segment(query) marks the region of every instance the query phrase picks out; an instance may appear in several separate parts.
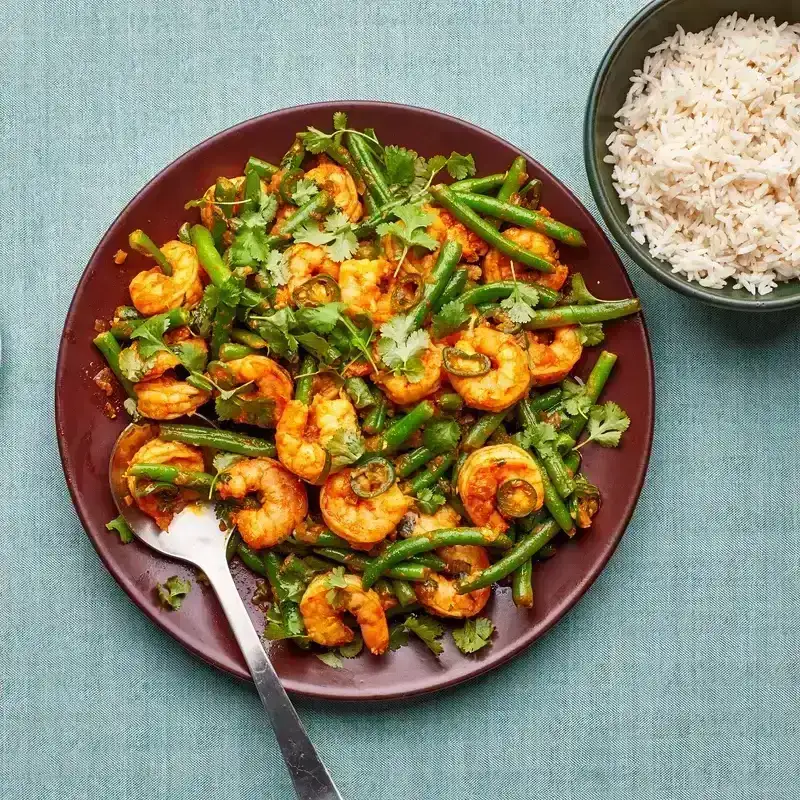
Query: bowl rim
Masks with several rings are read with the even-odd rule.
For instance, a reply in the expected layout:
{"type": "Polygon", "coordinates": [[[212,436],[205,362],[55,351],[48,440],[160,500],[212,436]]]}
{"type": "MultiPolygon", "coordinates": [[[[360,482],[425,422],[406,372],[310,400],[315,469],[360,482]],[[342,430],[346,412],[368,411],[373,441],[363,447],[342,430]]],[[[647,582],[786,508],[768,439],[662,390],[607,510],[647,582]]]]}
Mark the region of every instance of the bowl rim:
{"type": "Polygon", "coordinates": [[[590,88],[584,116],[583,145],[585,167],[591,191],[605,223],[619,245],[634,262],[656,280],[688,297],[722,308],[756,312],[783,310],[800,305],[800,290],[793,296],[771,298],[767,295],[752,299],[745,289],[742,298],[722,296],[717,289],[702,286],[670,271],[670,262],[659,261],[648,253],[643,253],[634,242],[629,225],[621,223],[612,209],[612,204],[621,202],[617,196],[611,197],[603,190],[600,174],[600,164],[595,153],[594,136],[597,125],[598,98],[608,79],[614,62],[623,46],[644,22],[662,9],[679,0],[654,0],[632,17],[618,33],[606,50],[598,66],[590,88]]]}

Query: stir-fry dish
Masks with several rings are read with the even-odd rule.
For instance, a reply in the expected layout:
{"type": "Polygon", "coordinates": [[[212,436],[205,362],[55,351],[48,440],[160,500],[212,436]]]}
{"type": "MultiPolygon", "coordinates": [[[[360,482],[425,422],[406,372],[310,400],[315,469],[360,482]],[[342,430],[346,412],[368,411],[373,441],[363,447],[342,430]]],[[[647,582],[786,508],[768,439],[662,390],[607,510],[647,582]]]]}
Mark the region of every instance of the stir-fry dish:
{"type": "MultiPolygon", "coordinates": [[[[200,217],[179,227],[175,239],[158,246],[140,229],[130,234],[131,261],[140,270],[129,283],[131,306],[120,307],[95,342],[128,397],[124,406],[135,420],[151,424],[155,434],[134,453],[126,470],[130,501],[165,530],[175,514],[193,502],[213,500],[223,529],[233,529],[226,553],[263,578],[253,599],[266,614],[266,639],[290,639],[334,667],[363,648],[378,656],[417,637],[438,655],[445,629],[437,617],[457,622],[451,636],[462,653],[472,653],[491,643],[493,624],[484,612],[495,584],[509,585],[517,607],[532,607],[534,564],[556,553],[556,543],[590,526],[602,503],[598,490],[580,471],[582,447],[616,447],[630,422],[622,407],[599,400],[617,357],[600,351],[585,382],[570,376],[586,348],[603,342],[603,323],[638,312],[638,299],[599,300],[569,267],[569,250],[586,246],[580,232],[552,218],[543,204],[541,181],[526,174],[525,158],[516,158],[506,172],[478,177],[472,155],[423,157],[408,148],[382,144],[372,129],[352,130],[338,111],[330,133],[311,128],[299,134],[278,166],[251,156],[240,176],[223,177],[185,207],[200,217]]],[[[190,586],[176,577],[157,588],[164,605],[177,609],[190,586]]],[[[133,537],[121,518],[108,524],[126,540],[133,537]]]]}

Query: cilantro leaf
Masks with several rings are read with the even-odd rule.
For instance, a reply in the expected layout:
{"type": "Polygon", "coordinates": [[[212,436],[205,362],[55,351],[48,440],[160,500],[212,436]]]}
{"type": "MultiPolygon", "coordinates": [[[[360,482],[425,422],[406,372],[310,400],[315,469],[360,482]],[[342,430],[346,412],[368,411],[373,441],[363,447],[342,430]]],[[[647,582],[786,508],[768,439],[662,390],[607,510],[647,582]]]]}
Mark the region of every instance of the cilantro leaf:
{"type": "Polygon", "coordinates": [[[328,244],[327,249],[331,260],[340,263],[349,259],[354,255],[358,247],[358,241],[352,229],[349,227],[338,232],[332,241],[328,244]]]}
{"type": "Polygon", "coordinates": [[[356,658],[362,650],[364,645],[363,638],[358,633],[350,643],[341,646],[337,649],[340,655],[345,658],[356,658]]]}
{"type": "Polygon", "coordinates": [[[139,341],[138,349],[140,358],[145,361],[159,351],[169,351],[162,338],[168,327],[167,314],[161,314],[149,318],[135,328],[131,334],[131,338],[139,341]]]}
{"type": "Polygon", "coordinates": [[[452,151],[446,162],[447,171],[453,179],[460,180],[474,176],[476,172],[476,168],[473,156],[471,154],[465,155],[461,155],[454,151],[452,151]]]}
{"type": "Polygon", "coordinates": [[[608,300],[602,300],[594,296],[588,289],[583,276],[579,273],[574,273],[571,278],[570,289],[564,300],[565,304],[574,305],[590,305],[609,302],[608,300]]]}
{"type": "Polygon", "coordinates": [[[330,651],[322,653],[315,653],[315,656],[321,661],[328,666],[335,669],[341,669],[343,665],[341,658],[333,651],[330,651]]]}
{"type": "Polygon", "coordinates": [[[539,295],[535,288],[527,284],[521,283],[515,281],[514,288],[510,296],[501,301],[500,305],[512,321],[518,324],[525,324],[534,318],[534,309],[539,301],[539,295]]]}
{"type": "Polygon", "coordinates": [[[490,639],[495,629],[493,622],[489,619],[484,617],[479,617],[472,619],[468,619],[462,628],[453,630],[452,634],[455,644],[462,653],[467,654],[474,653],[490,643],[490,639]]]}
{"type": "Polygon", "coordinates": [[[341,355],[340,351],[329,343],[326,339],[313,332],[297,333],[295,337],[298,343],[311,353],[319,358],[327,364],[331,364],[339,359],[341,355]]]}
{"type": "Polygon", "coordinates": [[[289,275],[288,258],[286,254],[276,251],[271,251],[268,255],[264,262],[262,272],[266,272],[271,280],[271,283],[276,286],[283,286],[289,281],[289,275]]]}
{"type": "Polygon", "coordinates": [[[405,249],[399,263],[402,263],[408,248],[415,246],[423,247],[429,250],[434,250],[439,246],[439,242],[428,234],[425,229],[434,222],[435,218],[433,214],[424,210],[419,202],[399,206],[392,212],[400,222],[383,223],[377,227],[377,233],[382,236],[389,234],[393,236],[402,244],[405,249]]]}
{"type": "Polygon", "coordinates": [[[324,580],[324,584],[328,589],[326,596],[328,603],[335,608],[341,606],[341,595],[340,590],[346,588],[348,584],[345,578],[344,571],[344,567],[340,566],[332,569],[328,574],[324,580]]]}
{"type": "Polygon", "coordinates": [[[331,468],[336,469],[343,466],[355,463],[365,452],[365,444],[363,439],[357,432],[347,428],[340,428],[324,446],[331,457],[331,468]]]}
{"type": "Polygon", "coordinates": [[[325,246],[331,259],[338,262],[351,258],[358,246],[358,241],[346,214],[340,211],[336,211],[329,215],[321,227],[316,223],[309,221],[300,226],[293,234],[295,242],[307,243],[316,246],[325,246]]]}
{"type": "Polygon", "coordinates": [[[555,428],[552,424],[544,422],[540,422],[525,426],[525,435],[528,442],[528,447],[533,447],[537,449],[544,448],[551,446],[551,443],[555,441],[557,437],[557,432],[555,428]]]}
{"type": "Polygon", "coordinates": [[[163,607],[169,610],[179,610],[185,598],[191,590],[191,581],[181,579],[175,575],[167,579],[164,584],[156,584],[156,593],[159,601],[163,607]]]}
{"type": "Polygon", "coordinates": [[[342,111],[336,111],[333,115],[333,123],[334,129],[338,131],[344,131],[347,127],[347,114],[342,111]]]}
{"type": "Polygon", "coordinates": [[[418,492],[416,499],[417,506],[426,514],[432,515],[446,503],[446,498],[442,493],[435,489],[427,488],[418,492]]]}
{"type": "Polygon", "coordinates": [[[302,206],[318,194],[320,190],[318,185],[312,180],[303,178],[297,181],[292,197],[293,203],[298,206],[302,206]]]}
{"type": "Polygon", "coordinates": [[[592,323],[588,324],[580,324],[578,331],[578,336],[581,344],[588,346],[598,345],[604,341],[605,337],[602,323],[592,323]]]}
{"type": "Polygon", "coordinates": [[[295,313],[298,325],[320,334],[325,335],[331,332],[339,320],[342,312],[345,308],[345,304],[338,302],[332,302],[313,307],[305,307],[297,309],[295,313]]]}
{"type": "Polygon", "coordinates": [[[233,266],[246,266],[265,262],[268,258],[271,251],[269,245],[266,228],[275,219],[278,203],[276,196],[261,191],[257,209],[243,211],[240,216],[231,221],[236,232],[228,252],[228,257],[233,266]]]}
{"type": "Polygon", "coordinates": [[[398,374],[406,375],[411,383],[415,383],[422,379],[424,372],[424,368],[420,356],[430,345],[430,336],[425,330],[409,331],[413,321],[406,315],[401,315],[393,318],[381,326],[381,338],[378,343],[378,352],[385,366],[398,374]]]}
{"type": "Polygon", "coordinates": [[[130,381],[134,383],[138,383],[154,364],[155,355],[145,361],[141,357],[139,353],[139,347],[130,346],[122,349],[119,355],[118,360],[120,370],[125,377],[130,381]]]}
{"type": "Polygon", "coordinates": [[[268,342],[270,352],[289,360],[294,360],[297,354],[298,346],[297,340],[291,332],[296,324],[296,319],[290,307],[285,307],[271,314],[251,317],[251,321],[255,324],[255,331],[268,342]]]}
{"type": "Polygon", "coordinates": [[[405,622],[405,628],[416,636],[437,656],[443,652],[443,647],[439,639],[443,636],[444,630],[443,626],[431,617],[423,614],[419,615],[413,614],[408,617],[405,622]]]}
{"type": "Polygon", "coordinates": [[[587,394],[585,385],[570,379],[565,379],[561,385],[563,394],[562,405],[565,411],[569,416],[586,418],[592,405],[592,400],[587,394]]]}
{"type": "Polygon", "coordinates": [[[415,178],[415,166],[418,155],[415,151],[389,144],[384,150],[384,161],[386,168],[386,174],[390,184],[399,187],[409,186],[415,178]]]}
{"type": "Polygon", "coordinates": [[[202,342],[194,341],[182,341],[172,346],[172,350],[178,358],[183,366],[190,372],[202,372],[205,368],[208,356],[207,349],[202,342]]]}
{"type": "Polygon", "coordinates": [[[609,401],[602,405],[593,406],[589,412],[588,429],[588,437],[574,449],[578,449],[591,441],[603,447],[618,447],[622,434],[630,427],[630,419],[624,410],[617,404],[609,401]]]}
{"type": "Polygon", "coordinates": [[[119,515],[118,517],[108,522],[105,526],[107,530],[117,533],[122,544],[127,544],[133,541],[134,537],[134,534],[123,517],[119,515]]]}
{"type": "Polygon", "coordinates": [[[458,300],[454,300],[445,304],[437,314],[433,316],[432,325],[433,334],[437,339],[442,338],[458,330],[466,324],[470,320],[470,315],[467,311],[464,303],[458,300]]]}
{"type": "Polygon", "coordinates": [[[301,644],[305,644],[309,642],[309,637],[304,634],[296,635],[291,634],[285,629],[281,613],[276,603],[272,603],[267,610],[265,617],[266,624],[263,636],[266,640],[273,641],[291,639],[301,644]]]}
{"type": "Polygon", "coordinates": [[[333,135],[327,134],[312,126],[308,126],[306,131],[298,134],[298,137],[307,151],[313,154],[318,154],[323,152],[327,149],[329,142],[333,135]]]}
{"type": "Polygon", "coordinates": [[[389,634],[389,651],[396,651],[401,647],[407,645],[408,641],[408,632],[404,623],[402,622],[390,627],[389,634]]]}
{"type": "Polygon", "coordinates": [[[216,473],[209,488],[208,497],[211,498],[216,484],[220,477],[221,473],[239,461],[242,460],[243,456],[232,453],[219,452],[212,458],[212,465],[216,473]]]}
{"type": "Polygon", "coordinates": [[[305,243],[317,246],[327,245],[333,238],[330,232],[322,230],[318,223],[310,220],[304,223],[293,232],[294,241],[300,243],[305,243]]]}
{"type": "Polygon", "coordinates": [[[258,397],[244,397],[241,393],[250,385],[247,383],[230,390],[221,391],[215,400],[215,410],[220,421],[232,420],[244,424],[249,424],[264,427],[270,427],[274,424],[275,414],[275,402],[274,398],[258,397]]]}

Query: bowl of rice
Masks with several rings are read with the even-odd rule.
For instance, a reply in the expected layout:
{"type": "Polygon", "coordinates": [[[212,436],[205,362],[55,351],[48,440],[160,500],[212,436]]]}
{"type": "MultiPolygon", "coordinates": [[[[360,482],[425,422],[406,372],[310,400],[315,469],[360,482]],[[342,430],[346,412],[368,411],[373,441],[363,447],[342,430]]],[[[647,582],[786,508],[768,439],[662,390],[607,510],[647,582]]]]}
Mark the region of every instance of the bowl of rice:
{"type": "Polygon", "coordinates": [[[600,64],[590,95],[585,119],[584,146],[588,178],[603,218],[620,245],[636,263],[667,286],[714,305],[757,311],[800,306],[800,4],[795,0],[704,0],[656,0],[630,21],[613,42],[600,64]]]}

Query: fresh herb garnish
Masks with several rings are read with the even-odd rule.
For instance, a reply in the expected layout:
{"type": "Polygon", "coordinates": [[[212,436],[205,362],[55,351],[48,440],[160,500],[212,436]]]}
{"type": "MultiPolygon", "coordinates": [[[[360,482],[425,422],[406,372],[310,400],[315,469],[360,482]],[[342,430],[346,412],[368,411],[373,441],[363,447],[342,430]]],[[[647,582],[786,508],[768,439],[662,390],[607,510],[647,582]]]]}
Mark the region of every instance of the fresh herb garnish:
{"type": "Polygon", "coordinates": [[[622,434],[630,427],[630,419],[625,411],[617,404],[609,401],[601,405],[593,406],[589,411],[587,428],[588,434],[587,438],[574,448],[576,450],[591,442],[604,447],[618,447],[622,434]]]}
{"type": "Polygon", "coordinates": [[[490,619],[482,617],[472,619],[468,619],[463,627],[452,631],[452,636],[456,645],[461,652],[465,654],[475,653],[490,643],[491,636],[496,628],[490,619]]]}
{"type": "Polygon", "coordinates": [[[177,576],[171,576],[166,580],[164,584],[156,584],[156,593],[159,601],[163,607],[169,610],[179,610],[185,598],[191,590],[191,581],[181,579],[177,576]]]}

